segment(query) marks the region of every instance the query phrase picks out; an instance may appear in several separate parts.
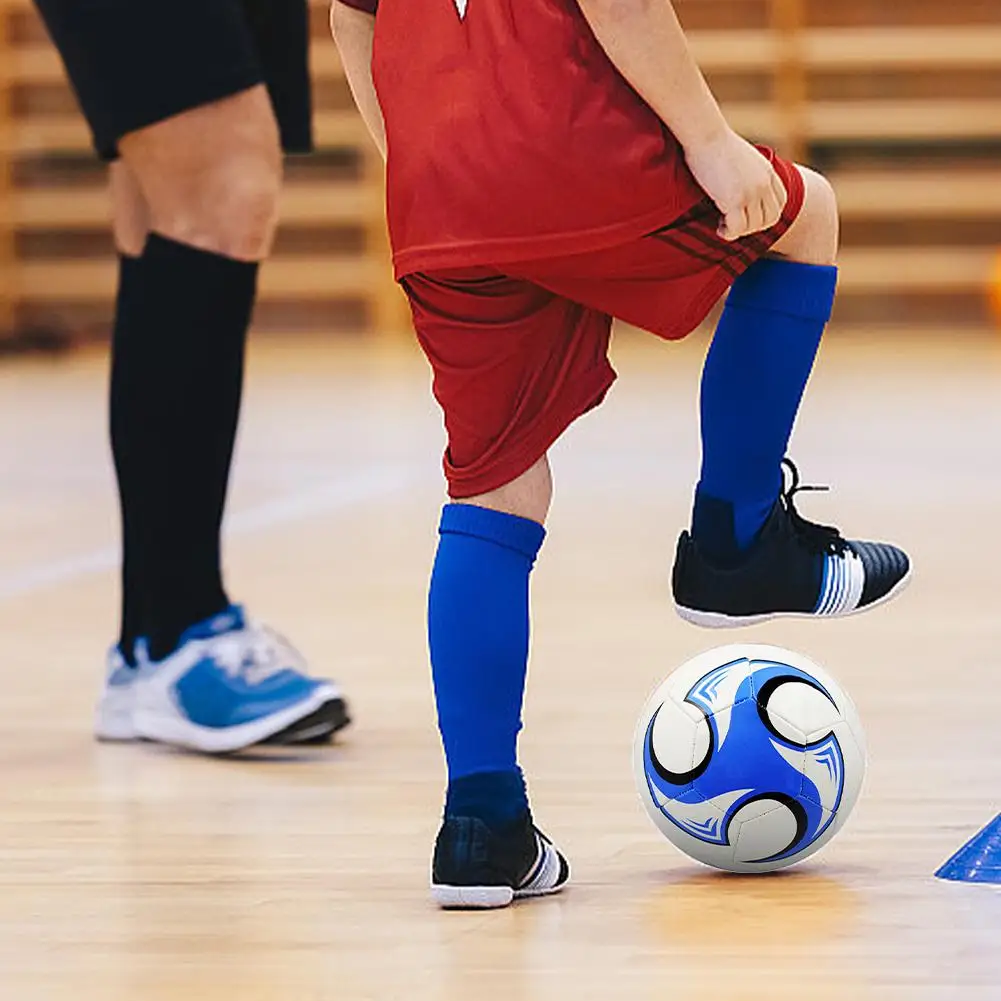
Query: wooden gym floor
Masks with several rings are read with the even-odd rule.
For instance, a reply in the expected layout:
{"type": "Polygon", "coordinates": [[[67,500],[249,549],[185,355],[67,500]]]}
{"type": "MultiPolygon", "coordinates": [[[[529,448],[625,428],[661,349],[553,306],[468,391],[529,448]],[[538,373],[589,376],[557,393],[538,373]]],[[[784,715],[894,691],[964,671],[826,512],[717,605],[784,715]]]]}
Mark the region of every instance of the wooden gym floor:
{"type": "Polygon", "coordinates": [[[4,655],[0,693],[0,997],[14,1001],[405,1001],[463,1001],[865,999],[1001,998],[1001,897],[993,889],[936,883],[932,870],[996,813],[1001,795],[1001,628],[997,517],[1001,508],[1001,344],[942,335],[931,339],[830,337],[793,448],[807,482],[832,483],[834,493],[804,498],[806,512],[865,536],[890,538],[910,548],[918,568],[913,587],[892,607],[844,623],[778,625],[726,636],[699,632],[674,618],[666,582],[675,534],[685,519],[697,454],[694,414],[701,344],[673,347],[625,334],[615,348],[622,379],[603,409],[580,423],[554,453],[558,495],[536,580],[535,644],[524,747],[538,819],[571,856],[576,883],[564,897],[487,915],[435,912],[426,897],[428,856],[438,817],[442,778],[425,658],[422,615],[438,505],[440,428],[422,361],[403,346],[261,341],[253,350],[227,552],[231,591],[300,644],[318,672],[336,675],[351,696],[358,723],[335,748],[212,761],[152,747],[98,746],[89,739],[90,708],[115,622],[115,502],[104,436],[105,358],[85,353],[60,361],[12,361],[0,368],[0,619],[4,655]],[[776,642],[806,651],[837,674],[858,702],[870,739],[870,776],[856,818],[820,859],[784,876],[743,879],[714,875],[684,860],[652,829],[633,792],[628,753],[635,715],[653,684],[694,651],[737,638],[776,642]]]}

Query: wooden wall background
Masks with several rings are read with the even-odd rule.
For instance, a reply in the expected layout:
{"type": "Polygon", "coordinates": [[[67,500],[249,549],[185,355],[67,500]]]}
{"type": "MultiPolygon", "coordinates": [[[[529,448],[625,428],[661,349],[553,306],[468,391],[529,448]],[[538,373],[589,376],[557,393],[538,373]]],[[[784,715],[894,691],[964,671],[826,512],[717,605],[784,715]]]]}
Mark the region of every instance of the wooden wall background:
{"type": "MultiPolygon", "coordinates": [[[[840,0],[676,0],[704,67],[738,130],[828,171],[839,191],[844,219],[842,322],[903,326],[986,325],[985,285],[1001,229],[1001,0],[840,0]]],[[[0,0],[0,337],[30,339],[38,330],[62,329],[82,337],[107,335],[115,271],[102,175],[56,56],[28,0],[0,0]]],[[[275,257],[264,269],[258,327],[278,332],[310,330],[391,333],[406,329],[406,311],[389,274],[384,233],[381,167],[355,112],[327,29],[325,0],[313,4],[313,57],[319,154],[292,160],[275,257]]]]}

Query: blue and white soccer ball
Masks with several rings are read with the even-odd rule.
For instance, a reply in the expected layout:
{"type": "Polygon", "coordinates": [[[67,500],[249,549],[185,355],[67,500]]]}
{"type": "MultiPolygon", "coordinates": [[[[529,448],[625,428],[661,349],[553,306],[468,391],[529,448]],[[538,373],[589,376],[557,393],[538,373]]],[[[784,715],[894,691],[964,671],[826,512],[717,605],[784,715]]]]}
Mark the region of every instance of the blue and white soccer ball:
{"type": "Polygon", "coordinates": [[[687,662],[660,685],[643,708],[634,740],[634,769],[642,801],[655,824],[674,845],[696,860],[719,869],[743,873],[772,871],[800,862],[829,842],[844,824],[858,799],[865,771],[865,739],[857,711],[848,696],[827,673],[804,656],[773,646],[744,644],[716,648],[687,662]]]}

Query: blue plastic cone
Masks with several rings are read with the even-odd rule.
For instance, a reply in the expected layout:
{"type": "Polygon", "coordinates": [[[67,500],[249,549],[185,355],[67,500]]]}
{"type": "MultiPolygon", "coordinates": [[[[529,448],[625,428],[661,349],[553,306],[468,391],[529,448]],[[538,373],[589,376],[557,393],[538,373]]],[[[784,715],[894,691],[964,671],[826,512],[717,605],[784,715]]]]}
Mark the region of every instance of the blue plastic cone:
{"type": "Polygon", "coordinates": [[[952,881],[997,884],[1001,884],[1001,816],[998,816],[945,863],[935,874],[939,878],[952,881]]]}

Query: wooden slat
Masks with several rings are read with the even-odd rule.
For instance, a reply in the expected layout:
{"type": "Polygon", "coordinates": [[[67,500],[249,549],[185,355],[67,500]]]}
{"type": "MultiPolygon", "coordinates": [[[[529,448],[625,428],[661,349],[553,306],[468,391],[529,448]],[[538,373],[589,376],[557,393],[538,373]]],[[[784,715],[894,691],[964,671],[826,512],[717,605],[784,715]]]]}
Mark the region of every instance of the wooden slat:
{"type": "Polygon", "coordinates": [[[901,100],[889,101],[875,100],[817,103],[808,107],[806,117],[809,134],[813,139],[836,140],[869,139],[874,140],[994,139],[1001,135],[1001,100],[901,100]]]}
{"type": "Polygon", "coordinates": [[[911,173],[865,172],[834,175],[832,180],[837,191],[841,214],[845,217],[893,217],[924,218],[947,217],[977,218],[1001,214],[1001,170],[973,170],[958,168],[915,171],[911,173]]]}
{"type": "MultiPolygon", "coordinates": [[[[87,152],[91,147],[90,134],[82,118],[73,114],[20,118],[13,124],[8,145],[10,151],[21,154],[37,154],[49,152],[87,152]]],[[[363,122],[354,110],[322,111],[316,114],[314,120],[317,145],[326,148],[358,145],[369,140],[363,122]]]]}
{"type": "Polygon", "coordinates": [[[52,152],[85,152],[91,149],[91,137],[83,119],[75,114],[64,116],[41,116],[19,119],[13,126],[7,141],[7,149],[0,152],[23,154],[40,154],[52,152]]]}
{"type": "Polygon", "coordinates": [[[328,81],[335,80],[343,80],[345,76],[343,66],[338,51],[331,38],[327,37],[320,40],[313,40],[310,51],[310,68],[314,80],[328,81]]]}
{"type": "MultiPolygon", "coordinates": [[[[0,154],[0,339],[11,336],[18,293],[16,277],[16,248],[14,231],[10,221],[12,210],[13,186],[12,165],[10,159],[0,154]]],[[[8,81],[0,79],[0,144],[8,143],[13,125],[13,106],[12,95],[8,81]]],[[[0,16],[0,65],[6,62],[13,48],[7,19],[0,16]]]]}
{"type": "Polygon", "coordinates": [[[284,224],[306,227],[330,224],[363,223],[375,216],[381,217],[384,203],[383,186],[352,182],[300,183],[287,183],[282,195],[281,208],[281,219],[284,224]]]}
{"type": "MultiPolygon", "coordinates": [[[[874,71],[904,70],[927,71],[960,68],[977,69],[1001,66],[1001,25],[963,27],[871,27],[836,29],[807,28],[801,34],[798,44],[802,61],[810,70],[831,71],[865,70],[874,71]]],[[[690,33],[689,38],[701,67],[711,72],[768,71],[780,60],[780,39],[773,32],[756,29],[733,31],[703,31],[690,33]]]]}
{"type": "MultiPolygon", "coordinates": [[[[261,269],[260,298],[293,298],[306,301],[319,301],[354,295],[371,296],[387,279],[387,263],[373,258],[318,256],[289,256],[272,259],[261,269]]],[[[15,269],[18,286],[24,299],[53,302],[111,302],[118,268],[113,260],[76,260],[23,262],[15,269]]]]}
{"type": "Polygon", "coordinates": [[[707,31],[689,32],[688,38],[697,60],[702,68],[709,72],[729,72],[770,70],[779,57],[779,43],[773,32],[754,29],[728,31],[707,31]]]}
{"type": "MultiPolygon", "coordinates": [[[[972,218],[1001,214],[1001,171],[956,169],[924,171],[907,174],[880,172],[836,175],[832,178],[838,193],[841,212],[845,217],[872,216],[900,216],[930,218],[945,216],[972,218]]],[[[365,223],[381,211],[383,196],[380,188],[348,182],[330,183],[289,183],[283,194],[281,216],[283,224],[306,228],[332,224],[365,223]]],[[[97,188],[31,189],[12,193],[12,220],[19,229],[84,229],[100,227],[107,222],[109,209],[105,189],[97,188]]]]}
{"type": "MultiPolygon", "coordinates": [[[[35,10],[35,4],[34,0],[0,0],[0,11],[6,10],[13,12],[22,13],[35,10]]],[[[329,9],[329,4],[330,0],[308,0],[309,5],[320,10],[324,10],[329,9]]]]}
{"type": "Polygon", "coordinates": [[[850,293],[890,291],[920,293],[952,292],[975,293],[986,287],[993,254],[991,248],[945,247],[883,247],[846,249],[841,253],[839,291],[850,293]]]}
{"type": "Polygon", "coordinates": [[[776,141],[781,131],[780,119],[777,110],[771,102],[723,102],[723,110],[731,126],[743,135],[758,140],[776,141]]]}
{"type": "Polygon", "coordinates": [[[46,229],[75,230],[95,228],[106,226],[110,217],[110,204],[104,185],[79,189],[75,188],[31,189],[17,192],[13,200],[13,222],[18,229],[46,229]]]}
{"type": "MultiPolygon", "coordinates": [[[[929,71],[953,68],[979,69],[1001,66],[1001,25],[970,28],[895,28],[811,29],[803,32],[798,44],[804,65],[809,69],[827,71],[871,70],[929,71]]],[[[771,31],[749,30],[693,32],[688,36],[700,65],[708,72],[770,72],[780,61],[781,40],[771,31]]],[[[51,85],[65,83],[65,75],[56,50],[46,43],[14,48],[0,74],[22,84],[51,85]]],[[[311,65],[314,79],[326,82],[345,78],[336,48],[328,38],[320,38],[311,45],[311,65]]]]}
{"type": "MultiPolygon", "coordinates": [[[[904,70],[927,71],[951,68],[977,69],[1001,66],[1001,25],[970,27],[877,27],[804,30],[798,43],[805,67],[815,70],[904,70]]],[[[711,72],[771,71],[781,58],[781,40],[771,30],[747,29],[743,30],[696,31],[688,36],[701,67],[711,72]]],[[[59,84],[66,79],[58,54],[50,44],[35,44],[14,48],[0,70],[0,75],[25,84],[59,84]]],[[[311,47],[311,65],[314,78],[321,81],[342,80],[345,74],[337,51],[330,39],[323,37],[314,40],[311,47]]]]}
{"type": "MultiPolygon", "coordinates": [[[[0,78],[7,78],[22,84],[41,85],[50,85],[66,83],[66,76],[59,55],[53,46],[47,43],[36,43],[18,47],[11,52],[5,64],[0,67],[0,78]]],[[[325,80],[344,79],[343,68],[335,46],[329,38],[312,42],[311,51],[311,67],[314,79],[325,80]]]]}
{"type": "Polygon", "coordinates": [[[804,33],[802,42],[804,58],[814,69],[835,70],[864,69],[874,70],[903,69],[926,70],[953,68],[980,68],[1001,66],[1001,24],[964,27],[873,27],[842,29],[813,29],[804,33]]]}
{"type": "Polygon", "coordinates": [[[314,117],[315,144],[321,148],[331,148],[367,144],[371,143],[371,139],[360,116],[355,109],[340,111],[321,111],[316,113],[314,117]]]}
{"type": "MultiPolygon", "coordinates": [[[[835,141],[865,140],[880,141],[991,140],[1001,135],[1001,100],[929,100],[866,100],[842,102],[818,102],[807,106],[804,115],[807,137],[812,140],[835,141]]],[[[724,107],[728,117],[737,130],[756,138],[773,139],[780,134],[780,122],[774,106],[769,103],[730,102],[724,107]]]]}
{"type": "MultiPolygon", "coordinates": [[[[318,183],[314,182],[288,184],[282,194],[281,217],[283,224],[312,228],[329,225],[364,224],[373,216],[381,213],[383,198],[381,189],[353,182],[318,183]]],[[[57,229],[74,230],[98,228],[107,225],[110,209],[106,190],[102,187],[31,189],[15,192],[12,201],[12,219],[19,229],[57,229]]]]}
{"type": "Polygon", "coordinates": [[[62,83],[67,80],[59,55],[53,46],[47,43],[19,46],[10,53],[6,62],[0,71],[0,75],[21,84],[45,84],[62,83]]]}
{"type": "MultiPolygon", "coordinates": [[[[985,286],[994,252],[989,248],[939,247],[928,248],[888,247],[846,249],[841,258],[841,291],[848,293],[886,291],[939,292],[975,292],[985,286]]],[[[380,260],[315,256],[289,256],[273,260],[262,269],[261,298],[293,298],[316,301],[356,294],[371,295],[386,281],[386,264],[380,260]]],[[[108,301],[112,295],[116,270],[113,260],[67,261],[26,262],[18,268],[18,282],[26,299],[50,301],[108,301]]]]}
{"type": "Polygon", "coordinates": [[[805,0],[769,0],[769,14],[771,27],[778,49],[774,70],[772,99],[780,125],[780,131],[776,137],[779,152],[796,163],[805,160],[806,142],[805,112],[808,101],[808,70],[801,57],[800,44],[807,17],[805,0]]]}

